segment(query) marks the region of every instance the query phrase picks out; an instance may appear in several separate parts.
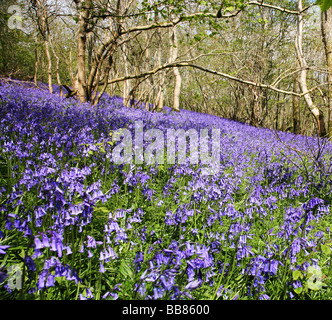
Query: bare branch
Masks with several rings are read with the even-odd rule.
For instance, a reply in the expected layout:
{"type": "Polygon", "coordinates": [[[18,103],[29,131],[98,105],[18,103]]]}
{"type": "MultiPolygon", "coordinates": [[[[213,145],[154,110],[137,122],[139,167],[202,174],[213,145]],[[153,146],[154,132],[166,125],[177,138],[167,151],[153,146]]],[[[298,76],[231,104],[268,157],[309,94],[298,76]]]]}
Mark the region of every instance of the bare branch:
{"type": "Polygon", "coordinates": [[[282,7],[280,7],[265,3],[263,1],[259,2],[255,1],[250,1],[246,4],[249,5],[255,5],[268,8],[274,9],[285,13],[297,15],[301,14],[306,11],[315,4],[311,4],[300,11],[296,11],[287,9],[282,7]]]}
{"type": "Polygon", "coordinates": [[[241,11],[240,9],[233,12],[234,13],[218,16],[217,17],[217,13],[209,13],[201,12],[185,15],[183,15],[176,19],[172,21],[169,21],[161,23],[155,23],[147,25],[139,26],[137,26],[130,28],[121,31],[121,35],[124,34],[133,32],[138,31],[144,31],[153,29],[158,28],[167,28],[172,27],[184,21],[197,17],[208,17],[217,19],[222,18],[229,18],[237,16],[241,11]]]}
{"type": "Polygon", "coordinates": [[[131,75],[118,78],[110,80],[107,84],[111,84],[124,81],[126,80],[143,78],[150,75],[153,75],[165,69],[180,67],[189,67],[193,68],[225,78],[231,80],[247,85],[256,87],[263,88],[284,94],[289,95],[301,97],[315,90],[321,86],[326,85],[326,83],[320,84],[312,88],[307,91],[302,93],[298,93],[291,91],[283,90],[271,85],[255,82],[248,80],[241,79],[231,75],[214,70],[209,69],[192,63],[190,63],[196,60],[203,55],[201,55],[190,60],[182,61],[171,63],[165,64],[156,68],[152,70],[135,75],[131,75]]]}

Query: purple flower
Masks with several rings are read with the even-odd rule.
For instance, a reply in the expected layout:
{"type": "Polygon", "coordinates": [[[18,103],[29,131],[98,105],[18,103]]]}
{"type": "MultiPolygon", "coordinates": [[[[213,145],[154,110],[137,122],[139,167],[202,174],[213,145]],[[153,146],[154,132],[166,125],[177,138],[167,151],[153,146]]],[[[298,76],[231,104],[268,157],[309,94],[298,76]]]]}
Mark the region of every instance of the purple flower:
{"type": "Polygon", "coordinates": [[[43,243],[43,247],[50,247],[50,245],[48,237],[47,237],[44,233],[42,237],[43,239],[42,238],[43,243]]]}
{"type": "Polygon", "coordinates": [[[88,240],[87,247],[90,248],[96,248],[97,246],[97,244],[95,240],[92,236],[87,235],[88,240]]]}
{"type": "Polygon", "coordinates": [[[160,288],[156,288],[156,286],[153,290],[153,299],[156,300],[160,298],[163,298],[163,290],[160,288]]]}
{"type": "Polygon", "coordinates": [[[106,272],[105,271],[105,270],[104,266],[102,262],[100,262],[100,268],[99,272],[102,273],[106,272]]]}
{"type": "Polygon", "coordinates": [[[49,276],[48,274],[46,285],[48,287],[54,286],[54,277],[51,273],[49,276]]]}
{"type": "Polygon", "coordinates": [[[5,250],[6,250],[11,246],[7,245],[0,245],[0,254],[6,254],[5,250]]]}
{"type": "Polygon", "coordinates": [[[6,272],[2,271],[4,269],[0,269],[0,284],[5,281],[8,277],[8,274],[6,272]]]}
{"type": "Polygon", "coordinates": [[[71,250],[70,246],[66,246],[66,255],[68,255],[72,254],[72,250],[71,250]]]}
{"type": "Polygon", "coordinates": [[[35,240],[35,248],[38,249],[42,249],[43,247],[43,245],[39,238],[36,237],[35,240]]]}
{"type": "Polygon", "coordinates": [[[234,300],[238,300],[239,296],[239,294],[237,294],[231,299],[234,300]]]}
{"type": "Polygon", "coordinates": [[[185,290],[194,290],[200,286],[200,282],[199,280],[196,280],[192,281],[185,286],[185,290]]]}

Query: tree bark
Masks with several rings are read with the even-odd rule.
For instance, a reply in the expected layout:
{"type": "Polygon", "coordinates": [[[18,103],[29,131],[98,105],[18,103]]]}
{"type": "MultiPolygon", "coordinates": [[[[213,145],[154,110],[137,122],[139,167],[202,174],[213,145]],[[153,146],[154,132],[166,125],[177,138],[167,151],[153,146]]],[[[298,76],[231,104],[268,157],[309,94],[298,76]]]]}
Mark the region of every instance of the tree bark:
{"type": "Polygon", "coordinates": [[[307,106],[315,118],[317,122],[318,128],[318,134],[322,137],[326,135],[326,131],[323,113],[317,107],[314,103],[311,96],[308,92],[307,83],[307,64],[304,56],[302,47],[303,39],[303,16],[302,12],[303,8],[302,4],[302,0],[297,0],[297,6],[299,14],[297,20],[297,29],[295,45],[296,46],[297,58],[299,62],[301,69],[299,76],[299,82],[302,93],[307,93],[303,95],[307,106]]]}
{"type": "MultiPolygon", "coordinates": [[[[164,91],[165,75],[165,71],[161,71],[159,75],[159,81],[158,90],[155,102],[155,107],[153,107],[159,111],[163,110],[164,104],[164,91]]],[[[157,59],[158,65],[161,65],[162,63],[162,52],[161,37],[159,34],[160,38],[160,42],[158,44],[158,48],[157,59]]]]}
{"type": "MultiPolygon", "coordinates": [[[[145,91],[145,99],[144,97],[145,103],[145,108],[148,110],[150,110],[150,105],[151,89],[153,86],[152,82],[151,77],[148,77],[144,83],[145,91]]],[[[147,44],[147,47],[145,51],[145,70],[149,70],[150,68],[150,60],[151,60],[149,44],[149,34],[147,31],[145,34],[145,40],[147,44]]],[[[150,14],[147,14],[147,19],[149,22],[150,16],[150,14]]]]}
{"type": "Polygon", "coordinates": [[[56,52],[52,43],[51,39],[49,37],[49,42],[54,56],[56,60],[56,69],[57,83],[59,87],[60,91],[60,95],[62,98],[63,94],[63,87],[61,82],[60,73],[60,61],[59,57],[56,52]]]}
{"type": "Polygon", "coordinates": [[[107,62],[105,73],[104,78],[105,76],[105,82],[103,86],[101,91],[97,97],[93,99],[93,105],[95,106],[99,103],[100,99],[105,92],[108,84],[108,80],[110,73],[113,61],[112,58],[112,56],[109,56],[107,62]]]}
{"type": "Polygon", "coordinates": [[[322,38],[326,57],[328,72],[327,79],[328,77],[328,136],[332,138],[332,6],[331,8],[321,13],[321,24],[322,38]]]}
{"type": "Polygon", "coordinates": [[[76,86],[78,93],[79,100],[82,102],[87,102],[89,99],[87,90],[86,67],[85,63],[86,61],[86,52],[87,30],[89,13],[89,9],[91,5],[91,0],[87,0],[84,2],[82,2],[82,7],[76,2],[79,12],[78,42],[77,40],[77,84],[76,86]]]}
{"type": "Polygon", "coordinates": [[[35,57],[35,64],[34,81],[36,88],[38,85],[37,77],[38,73],[38,38],[36,33],[35,36],[35,45],[34,49],[35,57]]]}
{"type": "Polygon", "coordinates": [[[252,88],[251,91],[252,95],[252,99],[250,103],[250,109],[251,107],[250,114],[250,125],[257,127],[258,127],[258,116],[259,102],[259,98],[258,91],[255,89],[257,88],[252,88]]]}
{"type": "MultiPolygon", "coordinates": [[[[41,0],[35,1],[30,0],[28,3],[31,7],[29,9],[32,16],[36,23],[36,26],[38,29],[43,41],[47,60],[47,64],[48,84],[50,93],[53,93],[52,78],[52,63],[49,45],[49,20],[51,13],[48,8],[46,0],[40,1],[41,0]]],[[[38,58],[37,53],[38,55],[37,48],[37,34],[35,37],[35,72],[34,81],[37,86],[37,76],[38,58]]]]}
{"type": "MultiPolygon", "coordinates": [[[[301,133],[300,120],[300,102],[301,98],[298,96],[293,96],[292,99],[292,104],[293,124],[293,133],[295,134],[299,134],[301,133]]],[[[300,88],[299,77],[297,73],[295,75],[294,73],[293,87],[293,91],[297,93],[300,93],[300,88]]],[[[300,66],[298,60],[297,63],[297,68],[301,67],[300,66]]]]}
{"type": "MultiPolygon", "coordinates": [[[[180,111],[180,103],[181,85],[182,79],[178,67],[175,67],[173,70],[175,77],[174,95],[173,98],[173,109],[176,111],[180,111]]],[[[175,62],[177,58],[178,54],[178,43],[176,27],[175,25],[170,31],[171,35],[170,40],[171,47],[170,56],[171,63],[175,62]]]]}
{"type": "Polygon", "coordinates": [[[52,62],[49,48],[49,44],[48,40],[44,40],[45,51],[46,53],[48,64],[48,81],[49,89],[50,93],[53,93],[52,78],[52,62]]]}
{"type": "MultiPolygon", "coordinates": [[[[124,105],[128,107],[129,107],[131,86],[131,82],[129,79],[124,81],[123,93],[123,97],[124,105]]],[[[123,53],[124,62],[124,66],[125,76],[128,76],[129,74],[129,65],[127,55],[127,45],[125,44],[123,45],[123,49],[124,55],[123,53]]]]}

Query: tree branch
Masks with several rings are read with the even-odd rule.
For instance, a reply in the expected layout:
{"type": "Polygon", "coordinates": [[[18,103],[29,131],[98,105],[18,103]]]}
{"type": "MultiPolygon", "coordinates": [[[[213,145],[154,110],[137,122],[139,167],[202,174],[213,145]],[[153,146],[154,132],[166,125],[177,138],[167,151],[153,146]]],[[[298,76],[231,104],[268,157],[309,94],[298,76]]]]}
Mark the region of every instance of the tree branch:
{"type": "Polygon", "coordinates": [[[157,28],[167,28],[172,27],[178,24],[183,21],[189,20],[196,17],[208,17],[217,19],[222,18],[229,18],[237,16],[241,11],[240,9],[239,9],[234,12],[233,13],[219,16],[218,17],[217,13],[207,13],[201,12],[185,15],[180,16],[180,17],[172,21],[169,21],[161,23],[155,23],[147,25],[141,26],[137,26],[130,28],[121,31],[121,35],[124,34],[133,32],[138,31],[142,31],[149,30],[157,28]]]}
{"type": "Polygon", "coordinates": [[[206,68],[192,63],[191,62],[198,59],[200,57],[195,57],[194,59],[185,61],[181,61],[172,63],[165,64],[156,68],[152,70],[135,75],[131,75],[118,78],[110,80],[107,84],[111,84],[124,81],[126,80],[143,78],[144,77],[155,74],[165,69],[180,67],[189,67],[193,68],[209,73],[234,81],[247,85],[256,87],[263,88],[277,92],[288,95],[291,95],[300,97],[305,95],[315,90],[320,86],[324,85],[326,84],[321,84],[311,89],[306,92],[300,93],[280,89],[272,85],[264,84],[258,82],[254,82],[249,80],[245,80],[228,74],[206,68]]]}
{"type": "Polygon", "coordinates": [[[249,2],[245,4],[250,5],[255,5],[263,7],[265,7],[273,9],[286,13],[298,15],[301,14],[306,11],[315,4],[314,3],[309,5],[300,11],[289,10],[289,9],[284,8],[280,7],[265,3],[263,1],[259,2],[255,1],[249,1],[249,2]]]}

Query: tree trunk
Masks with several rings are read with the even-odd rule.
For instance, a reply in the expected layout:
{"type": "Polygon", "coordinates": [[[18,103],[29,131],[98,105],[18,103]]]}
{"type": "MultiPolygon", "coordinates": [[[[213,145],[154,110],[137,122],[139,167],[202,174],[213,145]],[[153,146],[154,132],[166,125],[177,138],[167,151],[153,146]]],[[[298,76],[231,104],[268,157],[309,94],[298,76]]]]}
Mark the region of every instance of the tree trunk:
{"type": "Polygon", "coordinates": [[[110,73],[113,61],[112,58],[112,56],[109,56],[107,62],[104,78],[104,84],[101,91],[97,97],[93,99],[92,103],[93,103],[94,107],[95,106],[99,103],[100,99],[105,92],[107,87],[110,73]]]}
{"type": "Polygon", "coordinates": [[[56,60],[56,69],[57,83],[59,87],[60,91],[60,95],[62,98],[63,94],[63,89],[60,76],[60,61],[59,57],[56,52],[52,43],[51,39],[49,37],[49,42],[54,56],[56,60]]]}
{"type": "MultiPolygon", "coordinates": [[[[124,81],[123,94],[123,102],[125,106],[129,107],[131,86],[131,82],[130,80],[126,80],[124,81]]],[[[124,66],[125,76],[128,76],[129,74],[129,65],[127,57],[127,45],[125,44],[123,45],[124,59],[124,66]]]]}
{"type": "Polygon", "coordinates": [[[35,46],[34,50],[35,56],[35,64],[34,81],[36,88],[38,85],[37,77],[38,73],[38,41],[37,34],[35,34],[35,46]]]}
{"type": "Polygon", "coordinates": [[[47,39],[45,40],[44,41],[45,50],[46,54],[48,63],[48,81],[49,89],[50,93],[53,93],[52,78],[52,62],[49,47],[49,43],[47,39]]]}
{"type": "Polygon", "coordinates": [[[79,100],[83,103],[88,101],[89,99],[87,92],[86,66],[85,64],[86,60],[86,49],[88,17],[89,17],[89,9],[91,5],[91,0],[86,0],[83,4],[82,8],[78,8],[79,12],[80,12],[79,17],[78,39],[77,46],[77,84],[76,86],[78,93],[79,100]]]}
{"type": "Polygon", "coordinates": [[[257,127],[258,127],[258,117],[259,101],[258,90],[257,92],[256,88],[252,88],[251,93],[252,91],[252,101],[250,102],[251,106],[250,115],[250,125],[257,127]]]}
{"type": "Polygon", "coordinates": [[[328,73],[327,78],[328,76],[328,136],[332,138],[332,7],[326,11],[322,12],[321,17],[321,26],[322,36],[327,63],[328,73]]]}
{"type": "Polygon", "coordinates": [[[92,32],[89,32],[87,35],[87,55],[88,69],[88,73],[90,74],[92,66],[93,56],[94,37],[94,36],[92,32]]]}
{"type": "MultiPolygon", "coordinates": [[[[181,85],[182,79],[178,68],[177,67],[173,69],[173,70],[175,77],[174,95],[173,98],[173,109],[176,111],[180,111],[180,103],[181,85]]],[[[177,58],[178,52],[178,43],[176,27],[175,25],[171,30],[170,44],[171,44],[170,58],[171,62],[175,62],[177,58]]]]}
{"type": "Polygon", "coordinates": [[[70,48],[69,55],[69,65],[68,67],[70,75],[70,79],[73,86],[73,91],[77,90],[76,89],[76,86],[77,82],[74,77],[74,74],[72,68],[72,48],[70,48]]]}
{"type": "MultiPolygon", "coordinates": [[[[301,133],[300,120],[300,97],[294,95],[292,99],[292,104],[293,110],[292,108],[293,116],[293,133],[295,134],[299,134],[301,133]]],[[[294,76],[293,87],[293,91],[297,93],[300,93],[300,86],[298,73],[297,72],[294,76]]],[[[301,67],[300,66],[297,60],[297,68],[301,67]]]]}
{"type": "MultiPolygon", "coordinates": [[[[145,108],[148,110],[150,110],[150,105],[151,89],[153,86],[152,82],[151,77],[148,77],[144,83],[145,91],[145,98],[144,96],[145,104],[145,108]]],[[[151,69],[150,67],[150,63],[151,59],[149,46],[147,46],[145,53],[145,70],[147,71],[151,69]]],[[[149,41],[149,33],[147,32],[146,31],[145,38],[146,43],[150,42],[149,41]]],[[[147,15],[148,21],[150,17],[150,14],[147,15]]]]}
{"type": "MultiPolygon", "coordinates": [[[[299,77],[299,82],[302,93],[306,93],[304,97],[307,106],[315,118],[317,122],[318,128],[318,134],[322,137],[326,135],[326,131],[323,113],[314,104],[311,96],[308,92],[307,83],[307,64],[304,56],[302,47],[303,39],[303,14],[299,13],[297,21],[297,29],[295,45],[296,46],[297,58],[299,62],[301,69],[299,77]]],[[[303,11],[302,0],[297,0],[297,6],[299,12],[303,11]]]]}
{"type": "MultiPolygon", "coordinates": [[[[164,91],[165,75],[165,71],[161,71],[159,75],[159,80],[158,91],[155,103],[155,108],[159,111],[163,110],[164,104],[164,91]]],[[[159,66],[160,65],[162,64],[162,53],[161,38],[160,36],[160,41],[158,44],[158,56],[157,60],[159,66]]]]}

